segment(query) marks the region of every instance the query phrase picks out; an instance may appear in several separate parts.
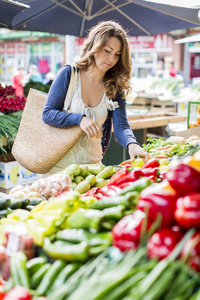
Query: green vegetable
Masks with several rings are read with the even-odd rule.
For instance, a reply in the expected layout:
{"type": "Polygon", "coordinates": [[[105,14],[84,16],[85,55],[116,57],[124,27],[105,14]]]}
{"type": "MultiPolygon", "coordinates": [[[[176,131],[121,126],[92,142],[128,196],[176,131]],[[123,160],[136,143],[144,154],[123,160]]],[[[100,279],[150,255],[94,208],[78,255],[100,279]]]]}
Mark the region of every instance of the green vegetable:
{"type": "Polygon", "coordinates": [[[0,210],[5,209],[9,206],[10,206],[11,201],[10,198],[2,196],[0,196],[0,210]]]}
{"type": "Polygon", "coordinates": [[[35,257],[31,259],[26,263],[26,266],[30,275],[31,276],[41,268],[46,262],[46,258],[42,257],[35,257]]]}
{"type": "Polygon", "coordinates": [[[51,266],[51,264],[49,263],[47,263],[42,266],[41,266],[39,270],[34,273],[31,277],[31,287],[32,289],[36,289],[40,283],[42,279],[51,266]]]}
{"type": "Polygon", "coordinates": [[[27,258],[23,251],[19,251],[12,255],[11,258],[11,272],[15,285],[20,285],[28,289],[30,288],[30,280],[27,267],[26,268],[27,258]]]}
{"type": "Polygon", "coordinates": [[[66,265],[66,264],[63,260],[57,259],[50,267],[42,279],[37,289],[38,294],[41,295],[46,295],[46,293],[48,289],[53,283],[56,278],[61,271],[66,265]]]}
{"type": "Polygon", "coordinates": [[[75,262],[75,261],[79,262],[83,262],[87,260],[89,256],[89,248],[86,242],[82,242],[78,244],[66,243],[68,242],[58,240],[54,242],[52,242],[47,238],[45,238],[43,248],[46,253],[51,257],[57,259],[61,259],[70,262],[75,262]]]}

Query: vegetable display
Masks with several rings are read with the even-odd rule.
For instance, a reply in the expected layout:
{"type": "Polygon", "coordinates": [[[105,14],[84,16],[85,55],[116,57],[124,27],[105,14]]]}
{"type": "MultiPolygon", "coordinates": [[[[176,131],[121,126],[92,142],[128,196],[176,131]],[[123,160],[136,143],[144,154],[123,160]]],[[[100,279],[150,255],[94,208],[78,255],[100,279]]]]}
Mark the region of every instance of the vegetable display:
{"type": "Polygon", "coordinates": [[[143,163],[136,158],[135,162],[127,162],[119,166],[89,165],[79,165],[73,164],[55,176],[46,177],[23,189],[14,188],[10,193],[9,197],[1,202],[2,210],[6,209],[10,212],[0,220],[0,235],[3,248],[2,270],[5,268],[10,271],[0,289],[3,299],[13,294],[17,287],[21,287],[21,294],[29,300],[40,300],[44,297],[49,300],[75,300],[79,298],[105,300],[153,300],[190,299],[197,300],[200,292],[200,245],[199,223],[200,183],[199,177],[200,151],[196,152],[184,158],[181,157],[165,165],[166,171],[161,173],[162,161],[156,157],[152,157],[147,163],[143,163]],[[15,239],[23,243],[14,244],[15,239]],[[16,233],[23,232],[23,237],[16,233]],[[27,250],[32,250],[32,256],[27,250]],[[31,246],[26,249],[25,244],[31,246]]]}

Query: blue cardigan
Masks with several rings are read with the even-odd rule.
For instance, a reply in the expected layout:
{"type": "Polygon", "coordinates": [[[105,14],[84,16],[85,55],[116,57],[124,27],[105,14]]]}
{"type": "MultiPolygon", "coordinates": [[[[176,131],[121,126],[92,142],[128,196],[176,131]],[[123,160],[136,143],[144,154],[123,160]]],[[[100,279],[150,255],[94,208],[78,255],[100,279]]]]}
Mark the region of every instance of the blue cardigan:
{"type": "MultiPolygon", "coordinates": [[[[81,120],[83,116],[82,114],[68,113],[62,110],[64,105],[65,98],[68,88],[70,80],[71,74],[71,66],[66,64],[59,72],[56,78],[52,84],[50,89],[48,95],[43,112],[42,116],[44,123],[52,126],[61,127],[69,127],[73,125],[80,125],[81,120]]],[[[121,95],[117,95],[116,99],[112,99],[113,101],[117,101],[119,105],[119,108],[117,108],[113,111],[108,111],[108,115],[106,120],[103,126],[102,149],[103,153],[105,153],[110,143],[111,136],[113,123],[114,133],[117,140],[123,147],[127,148],[128,144],[133,143],[138,144],[128,122],[126,111],[126,101],[119,96],[121,95]]]]}

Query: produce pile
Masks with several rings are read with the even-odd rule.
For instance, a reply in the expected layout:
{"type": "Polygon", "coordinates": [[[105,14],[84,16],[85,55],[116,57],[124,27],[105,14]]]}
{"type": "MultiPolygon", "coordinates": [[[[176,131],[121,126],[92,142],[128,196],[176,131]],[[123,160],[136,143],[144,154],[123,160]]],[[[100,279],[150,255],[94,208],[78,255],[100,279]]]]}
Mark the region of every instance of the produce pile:
{"type": "Polygon", "coordinates": [[[61,172],[51,176],[40,179],[28,186],[15,186],[7,197],[1,198],[2,210],[6,211],[5,215],[1,214],[0,229],[0,262],[2,279],[0,293],[0,299],[22,299],[75,300],[84,298],[88,300],[143,300],[200,299],[200,218],[199,214],[200,200],[200,150],[198,144],[187,149],[187,155],[182,155],[173,159],[161,159],[154,157],[144,164],[143,160],[136,158],[133,162],[127,161],[117,166],[93,165],[82,165],[72,164],[61,172]]]}
{"type": "Polygon", "coordinates": [[[19,126],[21,119],[22,114],[22,110],[19,111],[7,114],[0,114],[0,154],[6,154],[11,152],[11,150],[13,143],[18,131],[19,126]]]}
{"type": "Polygon", "coordinates": [[[7,86],[4,88],[0,83],[0,112],[5,113],[5,114],[21,110],[23,110],[26,102],[26,97],[20,97],[15,95],[15,89],[11,86],[7,86]]]}

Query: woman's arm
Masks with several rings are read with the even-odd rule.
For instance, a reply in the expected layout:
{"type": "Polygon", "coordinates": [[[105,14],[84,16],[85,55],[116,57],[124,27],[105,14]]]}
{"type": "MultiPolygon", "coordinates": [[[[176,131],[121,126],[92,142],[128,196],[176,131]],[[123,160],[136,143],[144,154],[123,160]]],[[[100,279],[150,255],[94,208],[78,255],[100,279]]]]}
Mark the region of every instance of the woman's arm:
{"type": "Polygon", "coordinates": [[[69,84],[71,75],[71,67],[72,66],[68,65],[62,68],[56,77],[50,88],[48,95],[43,112],[42,118],[44,122],[45,123],[52,126],[63,127],[69,127],[76,124],[80,126],[81,118],[82,120],[83,115],[79,114],[72,113],[68,113],[64,111],[63,110],[64,103],[69,84]]]}
{"type": "Polygon", "coordinates": [[[145,150],[140,146],[135,137],[129,125],[126,110],[126,103],[125,99],[118,99],[119,108],[118,108],[114,111],[113,112],[113,118],[114,132],[118,142],[124,147],[127,148],[130,156],[131,160],[134,160],[136,156],[138,156],[142,157],[145,161],[149,159],[149,156],[145,150]]]}
{"type": "Polygon", "coordinates": [[[132,131],[128,122],[126,110],[126,100],[119,97],[117,97],[116,100],[118,103],[119,104],[119,108],[115,109],[113,112],[113,119],[114,133],[117,140],[123,147],[127,148],[129,144],[134,143],[139,144],[136,139],[132,131]]]}

